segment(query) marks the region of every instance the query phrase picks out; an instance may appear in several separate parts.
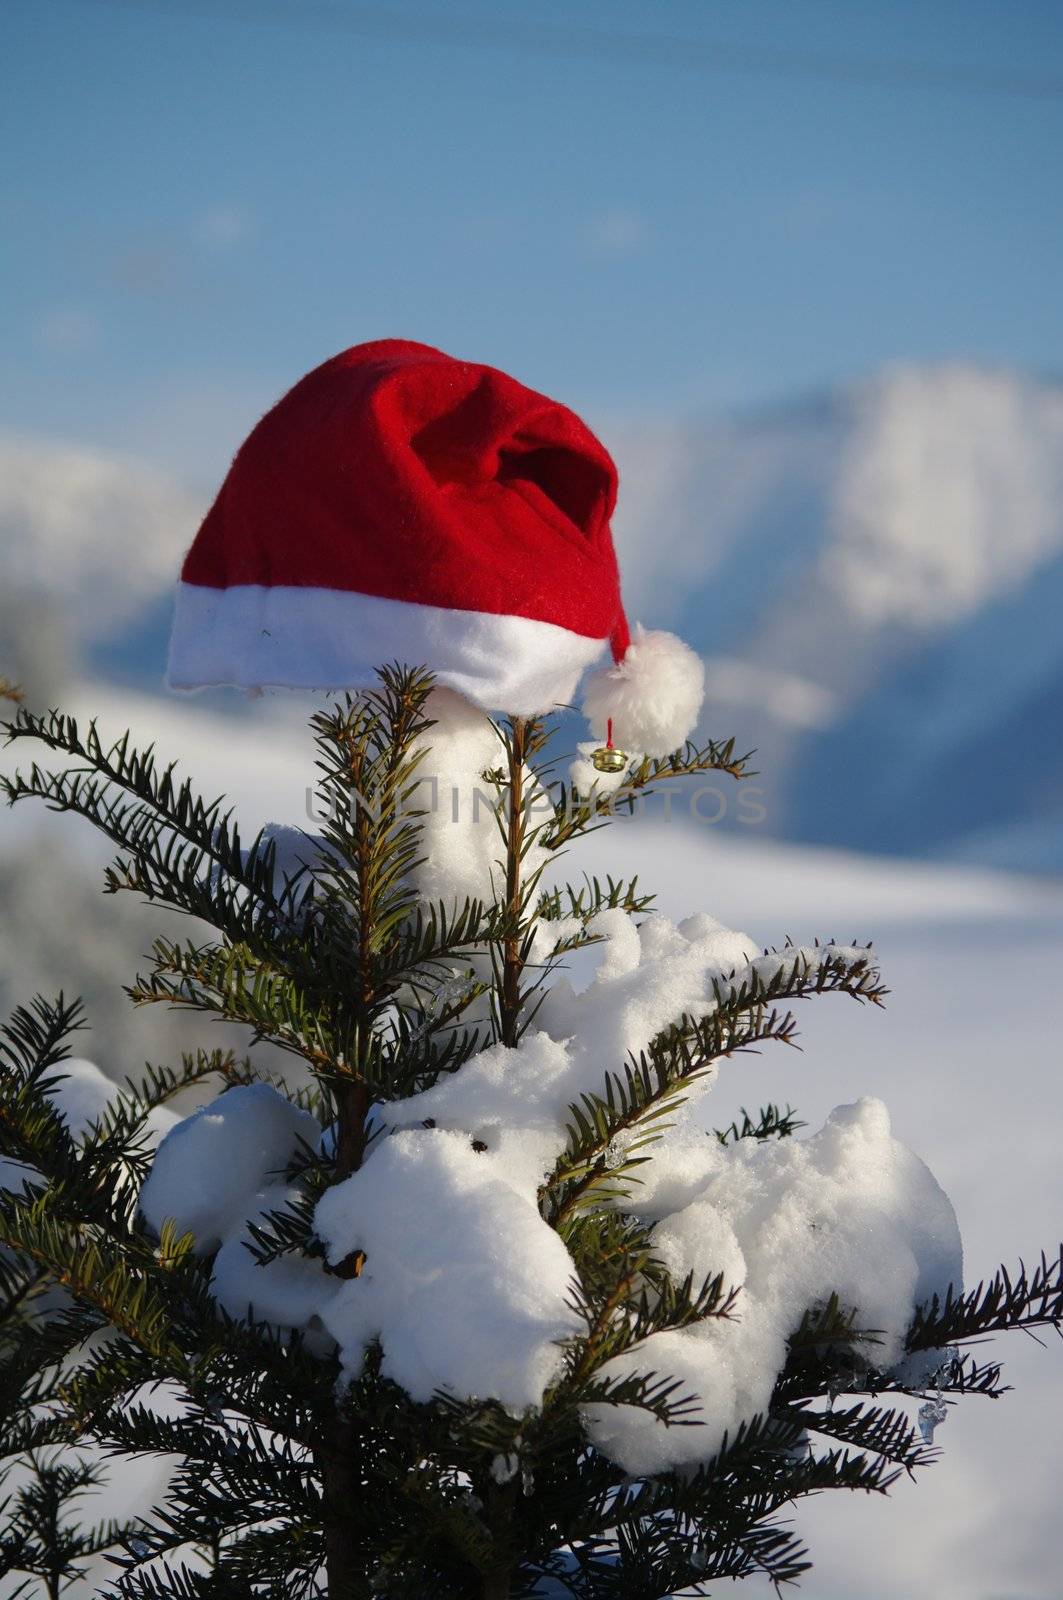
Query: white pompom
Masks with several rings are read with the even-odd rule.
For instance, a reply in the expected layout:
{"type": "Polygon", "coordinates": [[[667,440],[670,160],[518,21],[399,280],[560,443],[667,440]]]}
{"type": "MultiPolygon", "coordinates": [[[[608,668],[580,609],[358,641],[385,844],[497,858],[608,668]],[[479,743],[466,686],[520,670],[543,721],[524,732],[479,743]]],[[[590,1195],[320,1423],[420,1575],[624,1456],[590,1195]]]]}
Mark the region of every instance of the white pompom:
{"type": "Polygon", "coordinates": [[[623,750],[640,750],[652,756],[664,756],[682,745],[697,724],[704,693],[704,666],[702,660],[674,634],[637,628],[622,662],[594,673],[587,682],[583,709],[597,738],[606,739],[608,720],[613,719],[613,743],[623,750]]]}

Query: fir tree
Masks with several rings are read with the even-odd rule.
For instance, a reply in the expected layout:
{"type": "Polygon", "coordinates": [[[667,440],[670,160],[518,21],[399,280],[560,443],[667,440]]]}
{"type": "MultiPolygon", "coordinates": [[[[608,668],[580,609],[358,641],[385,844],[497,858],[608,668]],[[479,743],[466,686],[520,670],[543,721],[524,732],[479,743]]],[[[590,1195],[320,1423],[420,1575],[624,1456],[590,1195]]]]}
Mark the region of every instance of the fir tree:
{"type": "MultiPolygon", "coordinates": [[[[0,1564],[50,1596],[105,1546],[118,1564],[106,1593],[127,1597],[329,1596],[333,1600],[560,1595],[638,1600],[711,1593],[718,1580],[763,1573],[782,1584],[808,1568],[799,1536],[779,1514],[801,1496],[831,1488],[876,1491],[933,1459],[932,1427],[951,1398],[1002,1393],[1000,1366],[961,1353],[964,1346],[1004,1329],[1061,1326],[1063,1256],[930,1297],[909,1322],[905,1358],[881,1369],[860,1306],[826,1294],[792,1325],[768,1406],[743,1421],[698,1465],[629,1473],[595,1439],[593,1416],[641,1413],[684,1433],[705,1425],[687,1385],[639,1356],[656,1334],[742,1318],[742,1298],[722,1269],[676,1277],[633,1197],[683,1100],[697,1094],[722,1059],[795,1038],[794,1002],[828,992],[878,1006],[885,992],[871,949],[828,945],[766,954],[712,980],[712,1006],[677,1015],[569,1103],[564,1139],[538,1189],[538,1213],[572,1261],[568,1331],[540,1404],[518,1413],[491,1397],[444,1391],[417,1401],[389,1375],[386,1341],[371,1340],[355,1370],[313,1317],[294,1327],[218,1304],[215,1249],[172,1220],[150,1227],[137,1202],[152,1166],[161,1108],[208,1087],[231,1107],[255,1085],[269,1085],[295,1118],[308,1111],[327,1136],[294,1139],[283,1176],[286,1203],[250,1219],[240,1250],[264,1280],[278,1263],[344,1290],[374,1268],[359,1242],[341,1256],[320,1222],[345,1182],[380,1169],[392,1132],[388,1110],[460,1075],[489,1048],[521,1052],[562,967],[579,950],[609,940],[607,912],[639,925],[653,920],[652,898],[632,879],[558,886],[554,863],[567,848],[657,787],[697,773],[745,774],[732,742],[639,762],[611,790],[582,794],[553,781],[545,719],[513,719],[497,726],[498,760],[482,776],[497,800],[498,894],[431,902],[416,887],[425,848],[424,779],[433,726],[430,676],[396,667],[382,671],[379,688],[314,716],[324,840],[312,858],[286,871],[268,831],[244,846],[234,817],[125,736],[112,745],[66,716],[17,710],[6,735],[62,758],[4,781],[10,803],[33,798],[88,818],[119,851],[104,883],[195,919],[191,934],[160,936],[129,992],[134,1003],[195,1009],[247,1028],[251,1058],[204,1052],[130,1082],[86,1135],[74,1137],[56,1106],[78,1007],[39,999],[13,1015],[0,1041],[0,1450],[18,1480],[4,1507],[0,1564]],[[77,1501],[108,1456],[177,1459],[166,1496],[125,1527],[79,1528],[77,1501]],[[266,1040],[293,1059],[283,1082],[254,1066],[255,1046],[266,1040]]],[[[800,1125],[793,1110],[771,1105],[716,1132],[722,1149],[787,1142],[800,1125]]]]}

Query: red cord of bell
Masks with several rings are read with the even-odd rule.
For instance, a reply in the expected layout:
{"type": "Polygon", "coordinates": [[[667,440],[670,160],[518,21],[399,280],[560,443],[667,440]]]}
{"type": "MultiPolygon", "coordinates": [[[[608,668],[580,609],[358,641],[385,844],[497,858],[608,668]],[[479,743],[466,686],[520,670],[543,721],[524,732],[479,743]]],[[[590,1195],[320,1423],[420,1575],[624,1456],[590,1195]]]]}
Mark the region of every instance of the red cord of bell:
{"type": "Polygon", "coordinates": [[[614,749],[612,733],[613,722],[610,717],[607,721],[607,732],[606,749],[614,749]]]}

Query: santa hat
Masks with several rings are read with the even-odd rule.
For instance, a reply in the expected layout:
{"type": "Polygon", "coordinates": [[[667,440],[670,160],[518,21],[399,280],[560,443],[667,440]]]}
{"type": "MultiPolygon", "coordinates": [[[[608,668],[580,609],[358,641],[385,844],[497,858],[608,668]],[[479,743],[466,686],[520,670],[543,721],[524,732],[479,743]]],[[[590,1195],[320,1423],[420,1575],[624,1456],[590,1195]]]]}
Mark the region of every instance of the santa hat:
{"type": "Polygon", "coordinates": [[[419,343],[384,339],[346,350],[309,373],[258,423],[240,449],[181,569],[168,677],[175,689],[215,686],[358,689],[375,682],[375,668],[389,660],[430,667],[438,680],[488,710],[527,716],[570,701],[580,678],[608,644],[614,666],[595,675],[586,698],[595,733],[636,750],[662,754],[680,744],[696,723],[702,695],[702,662],[673,635],[628,632],[610,526],[617,488],[616,467],[602,444],[574,413],[493,368],[455,359],[419,343]]]}

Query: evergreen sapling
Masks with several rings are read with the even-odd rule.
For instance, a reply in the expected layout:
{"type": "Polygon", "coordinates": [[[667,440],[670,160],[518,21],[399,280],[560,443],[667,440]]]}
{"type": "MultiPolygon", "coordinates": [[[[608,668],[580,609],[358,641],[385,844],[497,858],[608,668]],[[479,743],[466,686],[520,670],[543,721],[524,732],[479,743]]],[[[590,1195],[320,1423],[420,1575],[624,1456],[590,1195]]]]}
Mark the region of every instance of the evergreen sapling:
{"type": "Polygon", "coordinates": [[[490,720],[418,670],[383,668],[378,688],[315,714],[320,837],[272,828],[245,845],[234,817],[125,736],[112,745],[66,716],[17,710],[6,736],[60,758],[5,779],[6,796],[85,816],[118,850],[104,883],[194,919],[190,932],[157,937],[131,1000],[204,1012],[247,1029],[250,1057],[203,1052],[111,1091],[88,1117],[69,1110],[86,1070],[68,1057],[79,1008],[41,999],[12,1016],[0,1041],[0,1446],[14,1485],[3,1511],[0,1569],[24,1575],[25,1592],[53,1596],[105,1547],[116,1564],[102,1593],[125,1597],[325,1596],[340,1600],[561,1596],[656,1600],[762,1572],[782,1584],[808,1569],[799,1534],[779,1514],[804,1495],[833,1488],[875,1491],[934,1459],[933,1428],[956,1397],[1002,1393],[1001,1367],[963,1352],[988,1334],[1063,1320],[1061,1257],[963,1289],[952,1207],[922,1163],[892,1138],[884,1107],[862,1099],[806,1138],[794,1110],[771,1105],[713,1131],[707,1098],[721,1065],[771,1042],[794,1045],[796,1000],[833,993],[876,1007],[886,994],[871,947],[826,944],[764,952],[704,914],[670,924],[635,879],[562,881],[557,862],[585,836],[659,787],[702,772],[746,773],[732,743],[687,747],[594,781],[555,782],[546,718],[490,720]],[[110,1458],[174,1461],[166,1492],[123,1525],[80,1530],[77,1499],[110,1458]],[[255,1064],[264,1041],[291,1061],[283,1076],[255,1064]],[[592,969],[581,988],[566,969],[592,969]]]}

